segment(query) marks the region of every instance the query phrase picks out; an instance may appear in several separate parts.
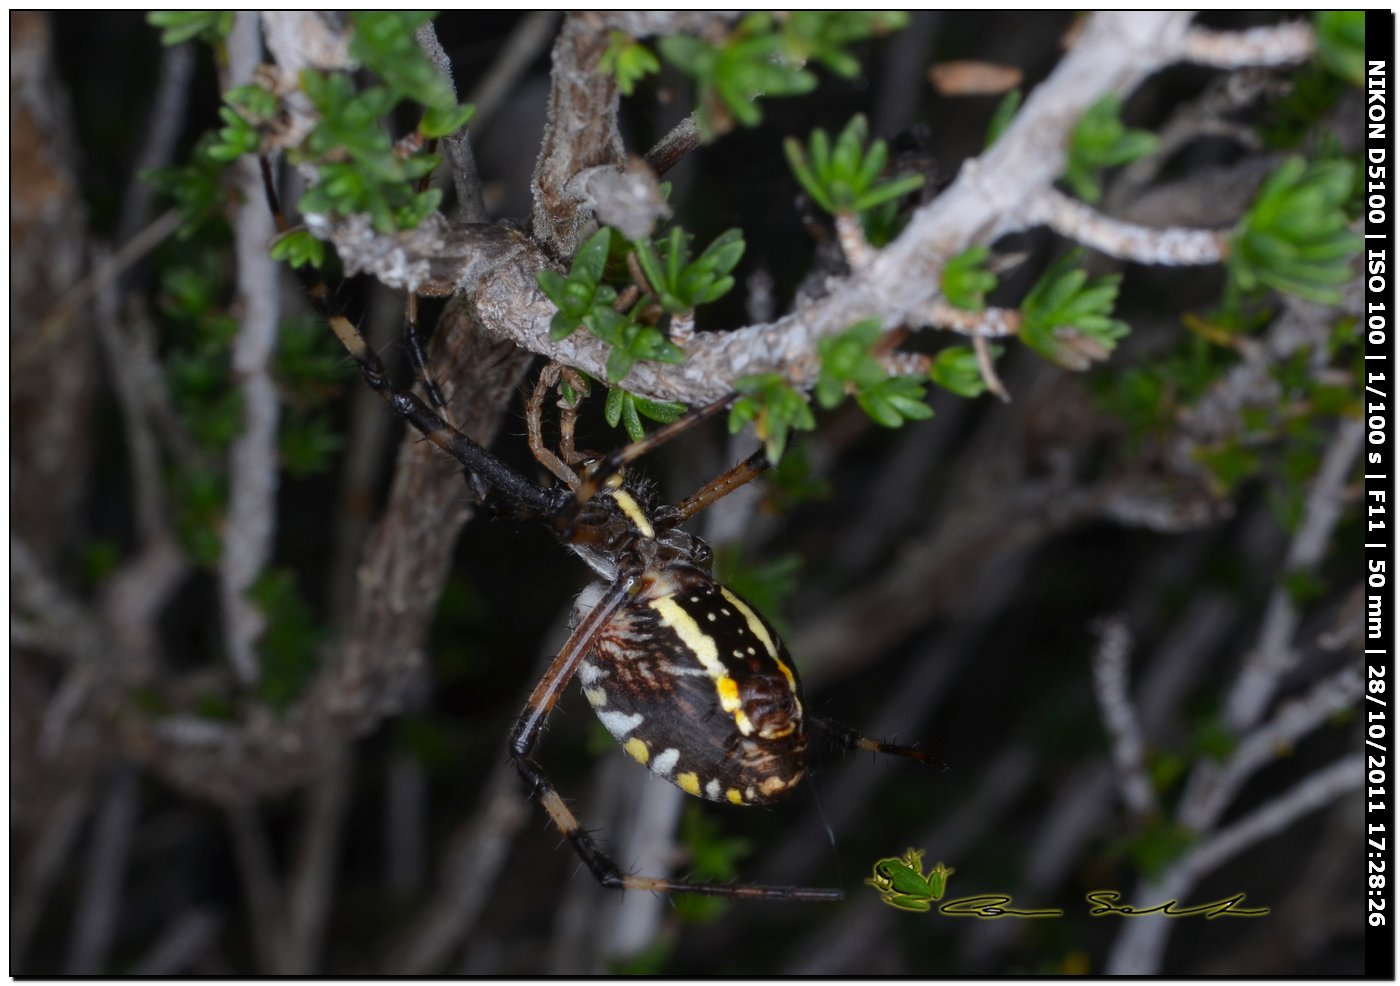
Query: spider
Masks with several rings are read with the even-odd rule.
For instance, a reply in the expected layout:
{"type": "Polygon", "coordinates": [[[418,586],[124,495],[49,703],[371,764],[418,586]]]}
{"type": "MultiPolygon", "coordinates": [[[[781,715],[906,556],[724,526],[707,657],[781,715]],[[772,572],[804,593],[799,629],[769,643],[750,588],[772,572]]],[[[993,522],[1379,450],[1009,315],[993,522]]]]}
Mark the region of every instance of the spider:
{"type": "MultiPolygon", "coordinates": [[[[548,448],[543,437],[544,402],[561,382],[584,391],[579,373],[554,363],[545,366],[526,405],[527,433],[532,454],[556,481],[547,487],[535,484],[453,427],[439,389],[427,369],[411,300],[406,310],[407,351],[426,398],[392,385],[385,367],[354,325],[331,305],[324,284],[308,283],[308,290],[370,387],[408,424],[457,461],[472,492],[503,514],[543,521],[598,577],[576,600],[571,634],[534,689],[508,739],[509,755],[526,786],[599,883],[610,888],[750,898],[823,901],[842,899],[841,890],[740,884],[706,884],[626,873],[604,852],[563,800],[532,753],[547,719],[570,680],[577,678],[600,721],[631,757],[691,796],[738,805],[765,805],[786,796],[803,779],[809,729],[821,730],[841,745],[931,762],[923,751],[873,740],[846,726],[813,716],[805,705],[795,664],[774,628],[750,604],[712,578],[712,550],[680,526],[706,507],[763,473],[769,463],[762,449],[673,506],[658,502],[651,488],[627,468],[632,461],[727,407],[734,394],[705,406],[604,457],[585,455],[573,447],[578,401],[560,400],[558,452],[548,448]]],[[[264,161],[269,200],[284,231],[286,226],[264,161]]]]}

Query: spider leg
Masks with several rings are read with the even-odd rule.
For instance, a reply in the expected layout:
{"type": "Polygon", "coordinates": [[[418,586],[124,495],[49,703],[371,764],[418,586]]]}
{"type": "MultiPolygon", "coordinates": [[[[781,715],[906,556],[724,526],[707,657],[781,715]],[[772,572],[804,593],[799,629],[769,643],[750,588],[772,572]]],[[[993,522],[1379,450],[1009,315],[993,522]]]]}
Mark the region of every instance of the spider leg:
{"type": "Polygon", "coordinates": [[[576,491],[574,504],[570,517],[602,489],[607,480],[629,463],[650,452],[700,423],[725,410],[737,395],[732,393],[716,401],[695,409],[637,441],[615,450],[591,465],[586,471],[576,491]]]}
{"type": "Polygon", "coordinates": [[[686,893],[732,897],[814,901],[840,900],[845,895],[838,890],[736,884],[705,884],[627,874],[596,843],[553,786],[540,765],[529,755],[560,695],[591,648],[594,636],[624,604],[637,578],[629,574],[618,578],[591,612],[580,622],[535,688],[511,735],[509,749],[511,758],[523,781],[597,881],[604,887],[667,893],[686,893]]]}
{"type": "Polygon", "coordinates": [[[765,449],[760,448],[747,459],[728,470],[677,504],[675,508],[678,515],[677,523],[681,523],[749,482],[767,470],[771,464],[765,449]]]}
{"type": "MultiPolygon", "coordinates": [[[[542,371],[527,402],[526,415],[528,444],[534,457],[551,473],[573,490],[577,490],[580,481],[576,472],[548,447],[544,439],[542,422],[544,402],[550,391],[560,379],[561,369],[559,364],[550,362],[542,371]]],[[[569,422],[569,444],[572,448],[572,418],[569,422]]]]}
{"type": "MultiPolygon", "coordinates": [[[[485,451],[482,447],[458,430],[413,392],[396,388],[391,382],[387,369],[352,322],[332,304],[328,287],[311,270],[298,268],[297,273],[308,296],[319,307],[335,335],[358,366],[366,382],[396,414],[460,463],[472,488],[481,495],[483,484],[503,493],[532,514],[547,515],[556,510],[555,497],[485,451]]],[[[288,224],[279,201],[268,160],[264,156],[260,161],[265,193],[280,232],[287,232],[288,224]]],[[[428,390],[433,403],[441,402],[441,393],[435,384],[428,390]]],[[[422,359],[421,340],[415,362],[422,359]]]]}
{"type": "Polygon", "coordinates": [[[830,719],[814,717],[810,721],[812,726],[822,732],[844,750],[861,749],[892,756],[898,756],[941,767],[947,768],[938,758],[927,752],[911,747],[888,743],[867,737],[853,728],[830,719]]]}
{"type": "MultiPolygon", "coordinates": [[[[433,410],[455,428],[456,424],[448,408],[442,392],[435,378],[429,370],[425,344],[418,322],[418,296],[410,290],[405,297],[404,322],[404,334],[406,347],[414,374],[421,383],[433,410]]],[[[427,190],[431,181],[431,172],[419,178],[417,189],[420,194],[427,190]]],[[[427,141],[424,147],[425,152],[432,155],[438,146],[435,138],[427,141]]]]}
{"type": "MultiPolygon", "coordinates": [[[[571,402],[562,393],[557,404],[560,410],[560,418],[559,422],[560,436],[559,448],[563,460],[570,465],[576,465],[584,460],[584,456],[576,450],[574,434],[582,397],[571,402]]],[[[587,389],[586,381],[578,371],[570,367],[560,365],[560,377],[566,382],[579,394],[585,393],[587,389]]]]}
{"type": "Polygon", "coordinates": [[[428,365],[425,343],[418,321],[418,296],[410,291],[405,298],[404,321],[404,340],[413,372],[422,385],[431,409],[455,428],[456,424],[453,420],[442,392],[428,365]]]}

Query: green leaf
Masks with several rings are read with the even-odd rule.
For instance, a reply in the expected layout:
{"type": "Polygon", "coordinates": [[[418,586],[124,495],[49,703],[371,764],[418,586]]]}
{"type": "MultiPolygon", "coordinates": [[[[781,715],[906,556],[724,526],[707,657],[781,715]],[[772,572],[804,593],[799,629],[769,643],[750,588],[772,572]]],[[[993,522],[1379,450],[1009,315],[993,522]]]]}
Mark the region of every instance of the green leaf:
{"type": "MultiPolygon", "coordinates": [[[[931,363],[929,376],[933,383],[962,397],[975,398],[985,391],[986,387],[978,365],[976,355],[969,346],[951,346],[940,351],[931,363]]],[[[993,347],[992,356],[999,355],[1000,347],[993,347]]]]}
{"type": "Polygon", "coordinates": [[[345,441],[329,417],[322,414],[287,413],[280,418],[279,451],[282,465],[292,477],[301,478],[324,474],[330,471],[345,441]]]}
{"type": "Polygon", "coordinates": [[[635,254],[658,301],[665,310],[674,314],[689,312],[699,306],[717,300],[732,288],[734,280],[729,274],[739,262],[745,249],[742,232],[737,229],[727,230],[714,240],[699,257],[691,262],[686,245],[691,238],[679,227],[673,227],[668,236],[654,243],[644,240],[634,242],[635,254]]]}
{"type": "Polygon", "coordinates": [[[859,406],[879,425],[892,428],[901,427],[906,420],[922,420],[932,417],[933,411],[924,401],[924,385],[914,378],[891,377],[871,351],[881,332],[879,320],[869,319],[853,325],[840,334],[818,340],[820,368],[816,392],[818,402],[828,409],[840,403],[847,393],[853,393],[859,406]]]}
{"type": "Polygon", "coordinates": [[[782,54],[782,38],[773,33],[772,19],[765,15],[751,15],[740,22],[725,40],[713,46],[697,39],[678,35],[662,37],[657,43],[662,56],[683,72],[696,80],[700,103],[696,113],[697,124],[703,137],[709,139],[730,129],[734,120],[748,127],[761,121],[761,112],[754,101],[759,96],[773,97],[806,93],[816,87],[816,77],[782,54]]]}
{"type": "Polygon", "coordinates": [[[275,93],[257,84],[248,84],[229,89],[224,95],[225,102],[246,114],[251,119],[260,121],[274,119],[278,110],[278,99],[275,93]]]}
{"type": "Polygon", "coordinates": [[[319,171],[319,180],[301,199],[302,212],[342,215],[367,214],[378,231],[387,233],[417,225],[441,201],[440,189],[416,190],[416,180],[431,171],[438,159],[424,152],[407,158],[398,155],[380,120],[401,98],[384,87],[373,87],[357,92],[349,76],[341,72],[323,73],[308,68],[299,75],[301,87],[321,117],[294,156],[298,161],[313,163],[319,171]]]}
{"type": "Polygon", "coordinates": [[[907,25],[908,15],[901,11],[834,11],[791,11],[781,22],[783,49],[786,56],[798,63],[815,59],[836,74],[846,78],[853,78],[859,74],[860,63],[846,48],[869,38],[901,29],[907,25]]]}
{"type": "Polygon", "coordinates": [[[1120,118],[1122,102],[1118,95],[1110,93],[1100,99],[1084,113],[1072,131],[1067,156],[1066,179],[1081,198],[1088,202],[1096,202],[1101,194],[1098,176],[1099,169],[1125,164],[1151,153],[1157,146],[1157,138],[1148,131],[1126,129],[1120,118]]]}
{"type": "Polygon", "coordinates": [[[243,155],[256,153],[260,146],[260,137],[256,128],[229,106],[220,107],[220,116],[226,125],[218,130],[218,140],[207,148],[208,155],[216,161],[229,162],[243,155]]]}
{"type": "Polygon", "coordinates": [[[1071,369],[1084,370],[1091,362],[1107,358],[1119,339],[1129,332],[1128,324],[1110,317],[1117,295],[1120,275],[1107,275],[1090,280],[1087,273],[1079,267],[1083,251],[1074,251],[1059,260],[1044,273],[1022,303],[1023,320],[1020,332],[1023,341],[1049,359],[1071,369]]]}
{"type": "Polygon", "coordinates": [[[1000,101],[989,122],[984,147],[990,148],[1007,128],[1019,109],[1023,99],[1023,92],[1019,87],[1007,93],[1000,101]]]}
{"type": "Polygon", "coordinates": [[[595,287],[601,283],[607,260],[611,239],[611,231],[609,227],[603,226],[591,236],[576,253],[571,266],[570,281],[584,284],[595,287]]]}
{"type": "Polygon", "coordinates": [[[621,93],[626,96],[632,96],[637,83],[647,75],[659,72],[660,63],[651,51],[623,31],[614,30],[609,33],[609,44],[599,62],[599,72],[613,76],[621,93]]]}
{"type": "Polygon", "coordinates": [[[207,132],[200,138],[187,165],[157,169],[146,169],[139,173],[140,179],[148,183],[175,204],[181,217],[180,240],[188,239],[210,222],[222,224],[226,195],[223,180],[224,163],[209,155],[209,149],[220,141],[213,132],[207,132]]]}
{"type": "Polygon", "coordinates": [[[1366,11],[1357,10],[1343,11],[1321,11],[1314,15],[1316,38],[1317,58],[1326,67],[1351,84],[1360,86],[1364,83],[1366,11]]]}
{"type": "Polygon", "coordinates": [[[411,99],[428,107],[449,112],[456,104],[452,89],[416,41],[415,31],[432,20],[432,13],[423,11],[356,11],[349,15],[355,30],[350,45],[350,57],[374,71],[397,96],[411,99]]]}
{"type": "Polygon", "coordinates": [[[287,263],[295,269],[308,264],[317,269],[324,263],[325,245],[304,228],[288,232],[274,241],[270,252],[272,259],[287,263]]]}
{"type": "Polygon", "coordinates": [[[728,421],[730,433],[737,433],[747,422],[752,422],[760,440],[764,442],[769,461],[776,464],[781,458],[791,430],[812,430],[815,426],[815,419],[805,398],[788,384],[780,373],[768,373],[741,378],[735,382],[735,389],[742,395],[731,408],[728,421]]]}
{"type": "Polygon", "coordinates": [[[616,291],[601,283],[607,260],[611,237],[609,227],[603,227],[587,240],[575,254],[567,278],[548,270],[538,271],[535,278],[541,289],[559,310],[551,321],[551,335],[556,341],[567,337],[582,323],[588,323],[590,329],[607,341],[614,342],[601,333],[613,332],[623,318],[609,308],[616,297],[616,291]]]}
{"type": "Polygon", "coordinates": [[[161,28],[161,45],[172,46],[196,38],[215,44],[225,39],[233,27],[234,11],[165,10],[148,12],[146,20],[150,25],[161,28]]]}
{"type": "Polygon", "coordinates": [[[1164,819],[1154,819],[1147,822],[1144,828],[1128,842],[1128,852],[1140,872],[1149,878],[1158,876],[1173,862],[1185,854],[1197,841],[1196,833],[1189,828],[1164,819]]]}
{"type": "Polygon", "coordinates": [[[687,405],[681,402],[659,401],[636,395],[631,395],[633,403],[641,415],[658,423],[670,423],[680,419],[689,409],[687,405]]]}
{"type": "Polygon", "coordinates": [[[1339,287],[1352,277],[1351,262],[1364,245],[1361,237],[1349,230],[1345,207],[1350,198],[1357,173],[1356,166],[1345,160],[1329,160],[1310,164],[1296,157],[1286,160],[1262,186],[1252,206],[1238,224],[1232,238],[1227,267],[1236,286],[1247,292],[1266,286],[1322,304],[1336,304],[1341,300],[1339,287]]]}
{"type": "Polygon", "coordinates": [[[257,686],[258,696],[280,711],[284,709],[309,686],[319,665],[319,649],[328,635],[315,620],[310,608],[299,593],[294,575],[288,570],[272,570],[263,573],[248,590],[247,596],[263,610],[267,625],[255,645],[260,659],[260,676],[257,686]]]}
{"type": "Polygon", "coordinates": [[[864,116],[857,113],[835,140],[834,149],[826,132],[819,128],[810,135],[806,149],[792,137],[784,141],[784,152],[795,175],[804,189],[819,206],[831,213],[863,213],[899,198],[922,186],[923,175],[909,175],[883,180],[879,179],[888,156],[885,141],[877,140],[866,149],[867,126],[864,116]]]}
{"type": "Polygon", "coordinates": [[[616,345],[610,352],[605,368],[606,378],[609,383],[619,382],[625,378],[637,361],[635,357],[624,348],[616,345]]]}
{"type": "Polygon", "coordinates": [[[985,295],[996,288],[998,278],[985,268],[991,250],[985,246],[972,246],[950,258],[942,271],[941,290],[950,305],[964,310],[978,312],[985,308],[985,295]]]}
{"type": "Polygon", "coordinates": [[[471,104],[462,104],[443,109],[429,106],[420,122],[418,129],[425,138],[438,138],[448,136],[457,132],[467,125],[475,114],[475,106],[471,104]]]}
{"type": "Polygon", "coordinates": [[[857,396],[857,403],[877,424],[890,429],[902,427],[906,420],[924,420],[933,417],[933,410],[923,402],[924,389],[922,384],[910,378],[891,377],[875,386],[861,391],[857,396]]]}

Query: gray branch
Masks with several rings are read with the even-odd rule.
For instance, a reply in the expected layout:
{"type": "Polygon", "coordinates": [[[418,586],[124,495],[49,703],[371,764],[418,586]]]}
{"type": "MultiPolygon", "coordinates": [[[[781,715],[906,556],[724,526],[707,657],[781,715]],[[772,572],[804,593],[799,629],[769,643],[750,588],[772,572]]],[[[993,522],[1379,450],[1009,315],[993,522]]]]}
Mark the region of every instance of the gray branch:
{"type": "Polygon", "coordinates": [[[1120,791],[1127,806],[1137,818],[1147,817],[1157,810],[1157,798],[1145,766],[1145,749],[1140,722],[1130,699],[1128,685],[1128,657],[1132,644],[1131,635],[1121,618],[1103,619],[1098,628],[1100,640],[1093,660],[1093,683],[1106,730],[1111,742],[1111,750],[1120,791]]]}
{"type": "MultiPolygon", "coordinates": [[[[278,465],[277,442],[280,403],[271,374],[279,323],[278,267],[266,249],[276,230],[263,200],[261,179],[256,162],[245,158],[236,166],[243,197],[234,221],[237,287],[244,315],[232,347],[232,370],[243,400],[244,430],[230,448],[228,506],[219,566],[221,607],[228,658],[237,677],[246,684],[258,680],[258,667],[254,647],[266,624],[262,610],[247,597],[248,591],[269,562],[275,530],[278,465]]],[[[256,14],[238,13],[228,43],[231,79],[236,83],[250,82],[262,55],[256,14]]]]}

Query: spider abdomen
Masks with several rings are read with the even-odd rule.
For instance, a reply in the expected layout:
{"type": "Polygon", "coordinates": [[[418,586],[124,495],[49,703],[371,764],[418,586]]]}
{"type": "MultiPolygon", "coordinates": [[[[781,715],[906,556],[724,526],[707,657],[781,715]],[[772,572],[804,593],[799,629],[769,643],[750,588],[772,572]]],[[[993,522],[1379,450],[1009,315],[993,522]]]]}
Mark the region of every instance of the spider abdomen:
{"type": "Polygon", "coordinates": [[[644,574],[638,592],[599,631],[578,673],[586,696],[604,725],[632,757],[691,795],[738,804],[760,804],[781,798],[800,781],[804,770],[806,746],[800,685],[785,646],[769,624],[746,602],[701,571],[686,564],[644,574]]]}

